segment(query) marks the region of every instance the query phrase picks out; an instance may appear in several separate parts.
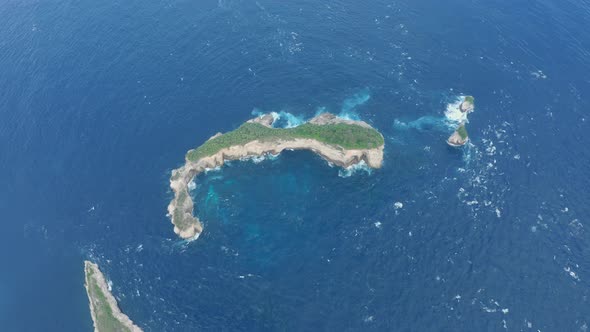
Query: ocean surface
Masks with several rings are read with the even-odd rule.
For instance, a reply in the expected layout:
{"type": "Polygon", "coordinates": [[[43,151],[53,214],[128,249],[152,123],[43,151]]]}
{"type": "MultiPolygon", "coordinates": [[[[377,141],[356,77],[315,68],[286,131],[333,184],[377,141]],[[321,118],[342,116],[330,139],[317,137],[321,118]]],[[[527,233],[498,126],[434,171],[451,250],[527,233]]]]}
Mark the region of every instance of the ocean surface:
{"type": "Polygon", "coordinates": [[[92,325],[83,279],[83,260],[93,260],[105,272],[123,311],[145,331],[586,331],[590,330],[590,2],[586,0],[417,0],[360,1],[134,0],[0,0],[0,263],[0,331],[91,331],[92,325]],[[258,113],[279,112],[281,126],[293,126],[323,111],[366,121],[382,132],[386,142],[383,168],[340,170],[310,152],[287,152],[276,158],[232,163],[196,178],[195,208],[206,229],[198,240],[188,243],[175,236],[165,210],[172,196],[168,183],[171,170],[182,165],[185,153],[217,132],[231,130],[258,113]],[[475,96],[475,111],[469,115],[470,144],[456,150],[444,142],[453,130],[447,115],[466,94],[475,96]]]}

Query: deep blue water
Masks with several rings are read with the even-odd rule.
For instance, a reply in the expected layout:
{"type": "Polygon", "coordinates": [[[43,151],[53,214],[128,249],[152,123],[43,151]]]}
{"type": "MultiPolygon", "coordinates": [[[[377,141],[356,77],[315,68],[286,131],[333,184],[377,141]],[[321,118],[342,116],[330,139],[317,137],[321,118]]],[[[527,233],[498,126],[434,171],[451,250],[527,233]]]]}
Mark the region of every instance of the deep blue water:
{"type": "Polygon", "coordinates": [[[88,331],[93,329],[83,283],[83,259],[96,261],[113,283],[113,290],[125,314],[147,331],[587,331],[590,325],[590,114],[590,4],[587,0],[315,1],[182,1],[4,0],[0,4],[0,208],[2,223],[0,286],[0,330],[5,331],[88,331]],[[193,194],[206,230],[198,240],[188,244],[177,239],[165,214],[171,195],[168,185],[170,170],[182,164],[184,153],[218,131],[230,131],[259,111],[276,111],[306,119],[323,110],[364,119],[386,136],[385,167],[370,174],[360,171],[348,176],[309,152],[292,152],[259,163],[239,162],[199,177],[193,194]],[[475,95],[477,105],[468,125],[472,144],[459,150],[444,144],[450,130],[443,125],[445,108],[463,94],[475,95]]]}

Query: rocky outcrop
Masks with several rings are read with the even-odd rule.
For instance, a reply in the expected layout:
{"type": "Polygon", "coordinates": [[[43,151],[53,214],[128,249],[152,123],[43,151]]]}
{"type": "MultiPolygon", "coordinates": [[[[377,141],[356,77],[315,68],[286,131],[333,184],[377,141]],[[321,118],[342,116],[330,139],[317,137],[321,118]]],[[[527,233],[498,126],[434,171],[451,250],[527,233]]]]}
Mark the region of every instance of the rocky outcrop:
{"type": "MultiPolygon", "coordinates": [[[[289,139],[285,140],[263,141],[255,140],[242,145],[231,146],[223,149],[212,155],[193,161],[186,160],[185,165],[172,171],[170,186],[174,193],[174,198],[168,206],[168,214],[174,226],[174,232],[184,239],[196,239],[204,229],[201,223],[194,215],[193,210],[194,205],[190,196],[188,187],[190,182],[199,174],[209,169],[223,166],[226,161],[236,160],[245,158],[270,154],[276,155],[285,150],[310,150],[317,154],[330,163],[344,168],[349,167],[363,161],[371,168],[381,168],[383,160],[383,145],[372,149],[345,149],[339,146],[331,145],[312,139],[289,139]]],[[[311,119],[310,123],[318,125],[341,123],[358,125],[371,128],[367,123],[360,121],[344,120],[330,114],[323,114],[311,119]]],[[[249,121],[254,121],[267,126],[272,126],[271,116],[264,115],[249,121]]]]}
{"type": "Polygon", "coordinates": [[[450,146],[457,147],[465,145],[468,141],[468,137],[466,134],[464,135],[461,133],[459,129],[458,129],[448,138],[447,142],[450,146]]]}
{"type": "Polygon", "coordinates": [[[454,147],[459,147],[465,145],[469,139],[466,128],[467,114],[473,112],[474,108],[474,98],[471,96],[465,96],[459,107],[459,108],[462,113],[465,113],[464,118],[459,124],[458,128],[451,135],[447,140],[447,144],[454,147]]]}

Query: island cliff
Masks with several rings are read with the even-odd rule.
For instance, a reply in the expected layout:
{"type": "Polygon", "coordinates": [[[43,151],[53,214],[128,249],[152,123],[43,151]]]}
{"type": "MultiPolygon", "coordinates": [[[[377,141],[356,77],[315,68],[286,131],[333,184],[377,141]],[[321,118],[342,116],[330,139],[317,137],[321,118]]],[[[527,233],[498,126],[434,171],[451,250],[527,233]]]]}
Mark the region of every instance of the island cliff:
{"type": "Polygon", "coordinates": [[[90,309],[95,332],[112,332],[116,331],[135,332],[143,331],[138,327],[124,314],[120,310],[115,299],[108,289],[106,279],[99,269],[97,265],[89,261],[85,261],[85,286],[89,300],[90,309]]]}
{"type": "Polygon", "coordinates": [[[309,150],[317,154],[330,163],[345,168],[363,162],[372,168],[380,168],[383,160],[384,139],[381,134],[365,122],[342,119],[328,113],[324,113],[297,127],[291,128],[272,128],[275,117],[271,114],[266,114],[246,122],[236,130],[223,134],[219,133],[215,135],[198,148],[188,151],[184,166],[172,171],[170,186],[175,195],[168,207],[168,214],[174,226],[174,232],[184,239],[196,239],[204,229],[201,223],[193,214],[193,202],[189,194],[189,184],[197,175],[206,170],[222,166],[226,161],[270,154],[276,155],[285,150],[309,150]]]}

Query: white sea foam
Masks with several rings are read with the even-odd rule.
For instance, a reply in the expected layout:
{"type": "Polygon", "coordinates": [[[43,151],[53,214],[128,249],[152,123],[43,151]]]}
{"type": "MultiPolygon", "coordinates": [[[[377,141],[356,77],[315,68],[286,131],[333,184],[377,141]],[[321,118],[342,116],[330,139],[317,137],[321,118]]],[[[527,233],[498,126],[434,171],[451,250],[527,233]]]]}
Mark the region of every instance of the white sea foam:
{"type": "Polygon", "coordinates": [[[467,112],[461,112],[460,107],[461,103],[465,100],[465,96],[459,96],[456,100],[451,103],[447,104],[447,109],[446,107],[445,115],[446,119],[452,123],[456,124],[457,123],[468,122],[467,117],[467,112]]]}
{"type": "Polygon", "coordinates": [[[301,115],[295,115],[291,113],[284,111],[277,112],[273,112],[271,113],[274,119],[273,126],[281,128],[291,128],[296,127],[306,122],[305,118],[301,115]]]}
{"type": "Polygon", "coordinates": [[[339,170],[338,176],[345,178],[348,177],[360,172],[365,172],[370,175],[371,173],[372,175],[372,169],[363,161],[365,160],[361,160],[359,163],[355,164],[343,169],[339,170]]]}
{"type": "Polygon", "coordinates": [[[533,78],[538,79],[546,79],[547,77],[543,72],[542,70],[538,70],[530,73],[533,78]]]}
{"type": "Polygon", "coordinates": [[[189,191],[194,191],[192,190],[196,189],[196,184],[194,180],[194,179],[190,181],[187,186],[189,191]]]}
{"type": "Polygon", "coordinates": [[[266,160],[274,160],[278,158],[279,154],[276,154],[266,153],[262,155],[247,156],[239,159],[241,161],[251,161],[256,164],[258,164],[266,160]]]}
{"type": "Polygon", "coordinates": [[[251,114],[258,117],[259,116],[261,116],[265,114],[261,109],[257,108],[253,108],[253,111],[252,109],[251,114]]]}
{"type": "Polygon", "coordinates": [[[579,281],[580,279],[576,273],[569,267],[564,267],[564,271],[568,273],[570,276],[571,277],[576,280],[579,281]]]}
{"type": "Polygon", "coordinates": [[[189,243],[190,243],[198,239],[200,235],[200,233],[196,233],[194,236],[185,240],[183,240],[183,242],[188,244],[189,243]]]}
{"type": "Polygon", "coordinates": [[[216,166],[218,167],[210,168],[205,168],[204,173],[206,174],[210,172],[214,172],[219,171],[221,170],[221,166],[216,166]]]}

